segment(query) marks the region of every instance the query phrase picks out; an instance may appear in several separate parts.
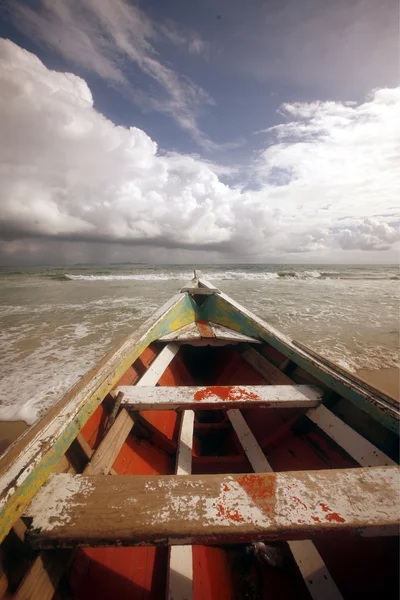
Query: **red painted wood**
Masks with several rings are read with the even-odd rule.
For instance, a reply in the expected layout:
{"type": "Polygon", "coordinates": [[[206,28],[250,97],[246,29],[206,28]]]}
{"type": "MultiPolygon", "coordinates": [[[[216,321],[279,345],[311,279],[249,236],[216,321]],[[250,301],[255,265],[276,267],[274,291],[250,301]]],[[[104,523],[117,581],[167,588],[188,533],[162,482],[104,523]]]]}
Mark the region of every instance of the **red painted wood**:
{"type": "Polygon", "coordinates": [[[86,440],[89,444],[93,450],[100,442],[106,423],[108,414],[104,406],[100,405],[93,414],[81,430],[81,433],[86,440]]]}
{"type": "Polygon", "coordinates": [[[200,333],[203,338],[213,338],[216,336],[215,335],[212,329],[207,320],[198,320],[196,323],[198,329],[200,333]]]}
{"type": "Polygon", "coordinates": [[[222,548],[202,546],[193,546],[193,588],[194,600],[231,600],[235,597],[231,572],[228,561],[227,552],[222,548]]]}
{"type": "Polygon", "coordinates": [[[273,347],[267,344],[265,344],[261,346],[261,353],[273,364],[278,367],[285,361],[287,357],[273,347]]]}

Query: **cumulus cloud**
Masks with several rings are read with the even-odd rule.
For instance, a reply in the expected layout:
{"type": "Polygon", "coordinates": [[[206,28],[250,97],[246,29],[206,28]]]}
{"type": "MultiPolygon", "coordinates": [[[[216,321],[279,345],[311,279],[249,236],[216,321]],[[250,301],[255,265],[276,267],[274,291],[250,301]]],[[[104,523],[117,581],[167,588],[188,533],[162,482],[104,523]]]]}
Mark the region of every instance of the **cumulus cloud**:
{"type": "Polygon", "coordinates": [[[166,40],[185,49],[192,54],[201,54],[207,50],[207,44],[196,32],[180,30],[172,21],[159,24],[153,21],[138,7],[124,0],[40,0],[39,5],[35,10],[19,2],[13,3],[11,12],[14,24],[29,36],[49,46],[61,54],[65,59],[95,73],[109,82],[126,91],[142,108],[161,112],[170,116],[203,147],[214,148],[213,144],[199,128],[198,118],[204,107],[215,103],[210,95],[187,77],[181,76],[169,66],[163,63],[154,44],[166,40]],[[145,75],[159,86],[156,94],[132,85],[125,75],[126,67],[129,63],[133,64],[145,75]]]}
{"type": "Polygon", "coordinates": [[[246,191],[226,185],[220,180],[218,167],[197,157],[174,153],[159,153],[156,142],[140,129],[118,126],[94,109],[92,94],[84,80],[72,74],[51,71],[35,56],[7,40],[0,40],[0,121],[2,125],[0,203],[0,234],[3,252],[18,257],[24,240],[28,240],[27,250],[33,252],[43,240],[48,240],[49,249],[56,239],[62,244],[129,245],[143,248],[142,259],[155,248],[215,253],[252,259],[301,253],[316,257],[321,252],[334,248],[349,252],[356,248],[371,250],[391,247],[398,240],[399,218],[396,214],[399,185],[399,130],[400,90],[379,90],[362,105],[319,103],[286,105],[283,109],[289,117],[288,122],[267,132],[269,146],[261,154],[253,169],[260,184],[256,191],[246,191]],[[288,176],[284,184],[273,182],[273,168],[281,169],[288,176]]]}
{"type": "Polygon", "coordinates": [[[339,232],[339,240],[340,246],[345,249],[380,250],[386,250],[390,248],[393,243],[400,241],[400,227],[393,227],[386,223],[379,222],[375,219],[369,218],[356,226],[352,229],[345,229],[339,232]]]}

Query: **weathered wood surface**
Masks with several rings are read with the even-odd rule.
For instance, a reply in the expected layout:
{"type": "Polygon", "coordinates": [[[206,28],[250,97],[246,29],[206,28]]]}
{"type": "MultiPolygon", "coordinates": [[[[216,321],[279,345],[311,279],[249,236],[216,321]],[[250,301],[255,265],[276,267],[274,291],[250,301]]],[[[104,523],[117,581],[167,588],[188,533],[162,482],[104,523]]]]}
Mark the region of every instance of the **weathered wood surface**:
{"type": "Polygon", "coordinates": [[[199,331],[202,338],[216,338],[216,336],[210,323],[208,320],[199,320],[195,323],[199,331]]]}
{"type": "MultiPolygon", "coordinates": [[[[288,542],[289,547],[301,573],[305,583],[313,600],[341,600],[342,597],[320,554],[311,540],[292,541],[288,542]]],[[[272,472],[272,469],[262,450],[240,411],[241,410],[232,409],[227,412],[229,418],[240,441],[248,459],[255,472],[272,472]]]]}
{"type": "Polygon", "coordinates": [[[177,455],[177,462],[176,475],[191,475],[192,461],[193,433],[194,423],[194,411],[188,410],[183,413],[177,455]]]}
{"type": "Polygon", "coordinates": [[[46,551],[41,553],[32,564],[15,594],[12,596],[13,600],[51,600],[56,592],[58,584],[72,556],[70,551],[58,549],[54,551],[46,551]]]}
{"type": "Polygon", "coordinates": [[[197,308],[187,295],[178,294],[172,298],[130,336],[114,349],[92,370],[73,387],[56,406],[52,408],[44,418],[9,448],[0,460],[0,543],[31,499],[45,481],[87,420],[121,376],[151,342],[172,330],[177,329],[195,320],[195,312],[197,308]]]}
{"type": "Polygon", "coordinates": [[[269,361],[256,350],[248,346],[241,354],[242,358],[244,359],[264,377],[269,384],[274,385],[293,385],[293,381],[278,368],[269,361]]]}
{"type": "Polygon", "coordinates": [[[216,288],[192,287],[185,287],[181,289],[181,293],[187,293],[190,295],[199,295],[208,296],[221,293],[220,292],[220,290],[216,288]]]}
{"type": "Polygon", "coordinates": [[[254,407],[265,408],[272,408],[315,407],[320,403],[322,395],[319,389],[313,386],[304,385],[262,386],[213,386],[199,387],[193,386],[171,387],[151,387],[123,386],[117,387],[118,391],[125,393],[122,402],[122,406],[136,410],[166,410],[170,409],[179,410],[204,410],[221,409],[254,407]]]}
{"type": "Polygon", "coordinates": [[[124,409],[122,409],[111,428],[101,442],[99,446],[94,453],[89,463],[83,471],[87,475],[96,473],[101,474],[107,474],[114,463],[134,424],[134,421],[130,414],[124,409]]]}
{"type": "MultiPolygon", "coordinates": [[[[52,598],[71,556],[61,551],[48,553],[43,552],[35,559],[15,595],[14,600],[40,600],[52,598]]],[[[134,423],[133,419],[126,410],[122,409],[118,416],[101,442],[96,451],[92,450],[81,433],[77,437],[77,441],[90,461],[84,470],[85,475],[101,474],[106,475],[110,473],[115,474],[112,466],[134,423]]]]}
{"type": "MultiPolygon", "coordinates": [[[[207,332],[207,338],[211,338],[215,337],[216,340],[223,340],[231,342],[245,342],[258,344],[262,342],[249,336],[244,335],[229,328],[209,322],[207,332]]],[[[184,342],[191,342],[202,339],[202,331],[197,322],[188,325],[159,338],[160,342],[172,341],[181,343],[184,342]]]]}
{"type": "MultiPolygon", "coordinates": [[[[319,380],[328,387],[353,403],[393,432],[398,435],[400,416],[400,411],[398,406],[384,394],[373,388],[367,388],[363,381],[354,376],[350,377],[338,369],[333,364],[329,364],[316,354],[299,347],[296,343],[225,294],[221,293],[217,296],[210,296],[200,308],[200,317],[231,328],[244,334],[264,340],[319,380]]],[[[213,287],[207,280],[201,279],[198,284],[204,287],[213,287]]]]}
{"type": "Polygon", "coordinates": [[[104,436],[106,435],[115,421],[116,418],[120,407],[123,396],[123,392],[119,392],[121,393],[118,393],[115,399],[111,412],[108,417],[105,429],[104,430],[104,436]]]}
{"type": "Polygon", "coordinates": [[[211,326],[214,334],[217,339],[222,339],[231,341],[236,342],[245,342],[258,344],[262,343],[258,339],[250,337],[226,327],[211,322],[211,326]]]}
{"type": "MultiPolygon", "coordinates": [[[[193,596],[193,555],[191,546],[177,546],[170,547],[167,591],[167,600],[192,600],[193,596]]],[[[184,412],[182,419],[177,456],[176,475],[190,475],[192,467],[192,457],[193,435],[194,415],[193,411],[188,410],[184,412]]]]}
{"type": "Polygon", "coordinates": [[[39,548],[86,546],[211,544],[261,541],[269,539],[303,539],[330,532],[378,535],[393,535],[398,533],[400,489],[399,469],[394,466],[363,469],[228,475],[162,476],[157,477],[135,476],[118,476],[112,477],[59,474],[53,475],[33,500],[27,511],[32,520],[29,537],[33,546],[39,548]]]}
{"type": "Polygon", "coordinates": [[[391,459],[362,436],[345,423],[324,406],[321,405],[316,408],[308,411],[306,416],[313,422],[362,466],[368,467],[396,465],[397,463],[391,459]]]}
{"type": "MultiPolygon", "coordinates": [[[[144,386],[155,386],[158,381],[168,366],[179,351],[180,345],[171,343],[164,347],[158,356],[154,360],[150,366],[141,378],[135,385],[141,387],[144,386]]],[[[122,388],[118,388],[117,392],[121,389],[122,388]]]]}

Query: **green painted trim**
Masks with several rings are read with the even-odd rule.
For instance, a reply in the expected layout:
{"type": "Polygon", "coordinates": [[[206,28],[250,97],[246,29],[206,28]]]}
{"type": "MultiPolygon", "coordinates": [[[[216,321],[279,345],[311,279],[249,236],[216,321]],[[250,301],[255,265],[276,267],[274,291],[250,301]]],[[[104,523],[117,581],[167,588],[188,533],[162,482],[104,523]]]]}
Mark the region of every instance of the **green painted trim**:
{"type": "Polygon", "coordinates": [[[289,346],[247,315],[240,313],[226,298],[219,296],[211,296],[202,306],[202,318],[210,320],[218,324],[229,327],[248,336],[260,338],[275,348],[287,357],[295,362],[306,371],[320,380],[331,389],[354,404],[388,429],[399,435],[399,422],[387,411],[381,408],[360,393],[346,385],[333,375],[327,372],[302,355],[303,354],[289,346]]]}
{"type": "MultiPolygon", "coordinates": [[[[125,371],[140,355],[149,344],[160,337],[194,321],[196,317],[198,305],[187,294],[183,294],[180,300],[167,310],[158,322],[148,323],[148,332],[143,335],[115,368],[110,368],[111,370],[99,384],[97,388],[83,403],[74,419],[64,429],[54,443],[42,457],[40,461],[24,480],[19,484],[15,482],[16,491],[9,499],[0,512],[0,542],[4,539],[13,525],[23,512],[25,507],[45,482],[57,464],[78,434],[81,429],[125,371]]],[[[111,362],[114,356],[111,356],[107,362],[111,362]]],[[[93,377],[97,374],[93,370],[93,377]]],[[[60,399],[60,404],[64,401],[60,399]]]]}

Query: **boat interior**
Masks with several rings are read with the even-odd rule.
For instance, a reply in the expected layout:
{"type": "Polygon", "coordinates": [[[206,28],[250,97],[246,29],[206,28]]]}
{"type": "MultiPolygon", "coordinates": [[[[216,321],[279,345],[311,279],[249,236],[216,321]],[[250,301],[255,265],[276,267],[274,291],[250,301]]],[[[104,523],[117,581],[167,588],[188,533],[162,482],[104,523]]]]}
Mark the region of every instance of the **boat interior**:
{"type": "MultiPolygon", "coordinates": [[[[398,438],[393,432],[299,365],[293,355],[289,357],[264,340],[206,320],[199,320],[153,340],[129,366],[83,426],[53,472],[70,476],[77,473],[94,474],[113,480],[118,475],[155,477],[176,475],[249,474],[268,471],[281,474],[297,472],[340,470],[392,465],[398,461],[398,438]],[[153,404],[142,405],[130,390],[147,389],[154,386],[153,404]],[[282,395],[281,404],[267,403],[268,393],[282,395]],[[301,402],[293,400],[294,386],[303,394],[301,402]],[[253,391],[260,389],[263,385],[264,405],[253,391]],[[170,400],[177,403],[173,408],[166,407],[170,400]]],[[[175,545],[152,543],[137,545],[89,543],[76,543],[74,548],[56,542],[63,538],[52,529],[46,537],[40,529],[25,533],[33,524],[29,511],[14,526],[2,545],[5,598],[108,599],[134,600],[189,599],[201,600],[264,599],[398,598],[399,540],[395,535],[352,535],[348,532],[325,530],[318,515],[309,539],[291,539],[289,534],[266,540],[217,536],[214,542],[175,545]],[[40,560],[39,568],[47,573],[47,584],[32,594],[34,583],[32,568],[40,560]]],[[[321,519],[328,525],[337,525],[342,517],[322,505],[321,519]]],[[[239,509],[222,508],[232,529],[242,518],[239,509]]],[[[300,511],[305,499],[292,496],[292,506],[298,502],[300,511]]],[[[116,501],[111,487],[104,503],[116,501]]],[[[144,498],[157,494],[151,487],[144,498]]]]}

